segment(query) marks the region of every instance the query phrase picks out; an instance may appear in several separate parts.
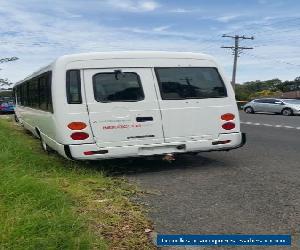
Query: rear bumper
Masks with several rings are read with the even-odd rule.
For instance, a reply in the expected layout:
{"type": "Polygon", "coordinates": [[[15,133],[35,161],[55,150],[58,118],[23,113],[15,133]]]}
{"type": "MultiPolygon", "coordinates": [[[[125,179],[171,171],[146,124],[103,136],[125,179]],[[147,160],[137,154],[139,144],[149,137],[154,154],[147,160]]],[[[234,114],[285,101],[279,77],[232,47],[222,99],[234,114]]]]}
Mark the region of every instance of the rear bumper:
{"type": "Polygon", "coordinates": [[[229,133],[227,134],[220,134],[217,140],[207,140],[166,143],[146,145],[127,146],[117,147],[112,147],[100,148],[95,144],[67,145],[64,146],[64,152],[67,157],[71,159],[80,160],[91,160],[108,159],[117,158],[136,157],[158,155],[162,155],[170,153],[175,154],[179,154],[193,152],[223,151],[227,151],[241,147],[246,143],[246,135],[243,133],[229,133]],[[217,141],[231,141],[225,144],[214,145],[212,144],[217,141]],[[87,155],[86,156],[86,152],[93,152],[96,154],[87,155]]]}
{"type": "Polygon", "coordinates": [[[245,145],[247,140],[246,133],[241,133],[241,143],[236,146],[229,148],[218,149],[214,150],[209,150],[212,151],[228,151],[242,147],[245,145]]]}

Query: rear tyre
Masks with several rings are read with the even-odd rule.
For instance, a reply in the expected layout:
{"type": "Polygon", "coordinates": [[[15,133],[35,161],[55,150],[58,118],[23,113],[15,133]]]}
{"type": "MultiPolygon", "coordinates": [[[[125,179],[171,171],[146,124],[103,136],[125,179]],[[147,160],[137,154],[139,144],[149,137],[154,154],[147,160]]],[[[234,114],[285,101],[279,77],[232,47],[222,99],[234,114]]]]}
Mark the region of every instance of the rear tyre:
{"type": "Polygon", "coordinates": [[[253,114],[254,112],[253,108],[251,107],[246,107],[244,110],[245,112],[249,114],[253,114]]]}
{"type": "Polygon", "coordinates": [[[281,115],[288,116],[292,116],[293,115],[293,111],[291,109],[287,108],[285,109],[283,109],[281,113],[283,114],[281,115]]]}
{"type": "Polygon", "coordinates": [[[40,139],[42,148],[45,152],[49,154],[50,153],[53,151],[46,143],[42,137],[40,135],[40,139]]]}
{"type": "Polygon", "coordinates": [[[16,114],[14,114],[14,119],[16,123],[19,123],[19,120],[16,114]]]}

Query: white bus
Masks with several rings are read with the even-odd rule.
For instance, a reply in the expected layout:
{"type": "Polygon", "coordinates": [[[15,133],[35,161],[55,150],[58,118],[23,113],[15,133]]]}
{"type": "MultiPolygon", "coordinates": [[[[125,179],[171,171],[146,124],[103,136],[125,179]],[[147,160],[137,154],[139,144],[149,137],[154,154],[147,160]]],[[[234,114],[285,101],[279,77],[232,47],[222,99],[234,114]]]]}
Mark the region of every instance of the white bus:
{"type": "Polygon", "coordinates": [[[160,155],[170,155],[182,153],[195,153],[204,151],[225,150],[235,149],[243,145],[246,137],[241,133],[239,116],[233,89],[220,68],[212,57],[203,54],[179,52],[112,52],[110,53],[86,53],[62,56],[48,66],[41,69],[14,86],[14,90],[16,98],[16,116],[19,122],[41,140],[41,144],[46,151],[53,149],[66,158],[80,160],[96,160],[101,159],[160,155]]]}

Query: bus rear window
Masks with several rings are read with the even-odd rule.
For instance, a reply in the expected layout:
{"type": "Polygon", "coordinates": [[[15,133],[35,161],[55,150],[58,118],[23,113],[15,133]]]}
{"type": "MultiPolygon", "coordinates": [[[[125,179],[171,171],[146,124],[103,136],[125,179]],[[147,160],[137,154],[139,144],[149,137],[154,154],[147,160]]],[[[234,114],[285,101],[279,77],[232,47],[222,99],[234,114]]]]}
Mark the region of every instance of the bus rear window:
{"type": "Polygon", "coordinates": [[[141,83],[140,78],[136,73],[130,72],[124,72],[118,73],[117,71],[114,73],[99,73],[93,76],[93,83],[95,100],[99,102],[136,102],[144,99],[144,94],[141,83]]]}
{"type": "Polygon", "coordinates": [[[193,99],[213,98],[217,98],[226,97],[227,93],[226,88],[216,68],[210,67],[211,68],[205,67],[174,67],[170,68],[157,68],[155,69],[158,81],[162,99],[165,100],[193,99]]]}
{"type": "Polygon", "coordinates": [[[81,104],[82,102],[81,89],[80,70],[69,70],[67,71],[66,80],[67,99],[67,100],[69,104],[81,104]]]}

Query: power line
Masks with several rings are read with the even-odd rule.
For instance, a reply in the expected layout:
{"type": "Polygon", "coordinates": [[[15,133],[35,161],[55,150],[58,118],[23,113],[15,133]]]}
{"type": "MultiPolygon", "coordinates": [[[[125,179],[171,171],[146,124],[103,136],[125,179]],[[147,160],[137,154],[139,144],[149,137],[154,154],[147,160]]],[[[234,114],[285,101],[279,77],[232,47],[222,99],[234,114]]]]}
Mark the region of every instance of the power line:
{"type": "Polygon", "coordinates": [[[297,64],[285,61],[286,60],[277,59],[269,58],[265,56],[260,56],[262,55],[258,56],[253,54],[248,53],[244,53],[254,58],[256,58],[262,60],[272,60],[272,62],[275,62],[288,65],[291,66],[300,67],[300,64],[297,64]]]}
{"type": "Polygon", "coordinates": [[[252,40],[255,38],[253,37],[254,36],[250,37],[235,35],[233,36],[224,34],[222,37],[231,38],[235,40],[235,42],[234,46],[223,46],[220,48],[232,49],[233,51],[234,59],[233,66],[232,79],[231,83],[234,90],[235,87],[236,79],[237,59],[240,53],[244,50],[253,49],[252,47],[240,47],[239,44],[239,40],[241,39],[243,40],[248,39],[252,40]]]}
{"type": "MultiPolygon", "coordinates": [[[[281,26],[287,24],[288,26],[286,27],[298,27],[300,23],[300,17],[292,17],[294,18],[290,18],[283,20],[281,20],[271,19],[269,23],[265,23],[260,21],[253,23],[246,23],[243,25],[243,29],[246,29],[252,31],[251,33],[255,35],[263,33],[262,34],[262,35],[266,32],[272,32],[276,33],[276,31],[272,30],[263,30],[257,31],[258,27],[263,29],[266,28],[271,28],[275,26],[275,25],[279,25],[281,26]]],[[[238,29],[235,30],[226,34],[233,34],[233,33],[238,31],[238,29]]]]}

